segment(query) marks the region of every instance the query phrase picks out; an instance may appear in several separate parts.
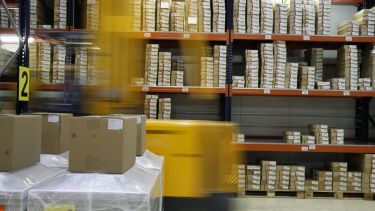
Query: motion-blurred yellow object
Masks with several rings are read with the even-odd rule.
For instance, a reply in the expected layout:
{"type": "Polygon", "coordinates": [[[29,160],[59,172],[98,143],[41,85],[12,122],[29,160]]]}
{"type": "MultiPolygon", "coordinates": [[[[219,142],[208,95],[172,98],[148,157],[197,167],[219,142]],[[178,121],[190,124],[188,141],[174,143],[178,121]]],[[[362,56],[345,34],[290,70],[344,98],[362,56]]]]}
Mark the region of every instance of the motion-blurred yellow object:
{"type": "Polygon", "coordinates": [[[236,192],[235,183],[229,184],[227,178],[231,175],[232,165],[236,160],[236,153],[231,151],[231,144],[233,135],[237,130],[237,126],[231,123],[226,123],[203,121],[167,121],[147,120],[147,148],[156,154],[163,155],[165,159],[164,174],[164,196],[175,197],[208,197],[210,193],[231,193],[236,192]]]}

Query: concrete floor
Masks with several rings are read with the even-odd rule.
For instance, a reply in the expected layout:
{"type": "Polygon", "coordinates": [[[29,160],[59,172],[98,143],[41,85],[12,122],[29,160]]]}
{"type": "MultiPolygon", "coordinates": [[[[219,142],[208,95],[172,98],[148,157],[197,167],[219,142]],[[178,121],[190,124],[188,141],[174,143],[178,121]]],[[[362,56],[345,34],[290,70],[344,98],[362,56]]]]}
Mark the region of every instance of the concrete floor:
{"type": "Polygon", "coordinates": [[[233,200],[232,207],[231,211],[245,211],[249,210],[254,211],[333,211],[375,211],[375,201],[358,200],[350,199],[346,200],[322,199],[304,199],[282,198],[239,198],[233,200]]]}

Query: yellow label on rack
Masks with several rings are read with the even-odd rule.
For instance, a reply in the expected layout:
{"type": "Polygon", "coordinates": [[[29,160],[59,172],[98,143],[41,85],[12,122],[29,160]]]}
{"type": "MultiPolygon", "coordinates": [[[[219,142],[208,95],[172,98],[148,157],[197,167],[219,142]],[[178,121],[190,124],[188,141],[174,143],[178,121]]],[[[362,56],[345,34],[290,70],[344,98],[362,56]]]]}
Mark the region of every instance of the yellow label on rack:
{"type": "Polygon", "coordinates": [[[68,204],[66,205],[57,205],[51,206],[44,208],[44,211],[75,211],[75,205],[68,204]]]}
{"type": "Polygon", "coordinates": [[[18,97],[19,101],[29,101],[29,93],[30,75],[30,69],[26,67],[22,67],[22,65],[19,70],[19,82],[18,93],[18,97]]]}

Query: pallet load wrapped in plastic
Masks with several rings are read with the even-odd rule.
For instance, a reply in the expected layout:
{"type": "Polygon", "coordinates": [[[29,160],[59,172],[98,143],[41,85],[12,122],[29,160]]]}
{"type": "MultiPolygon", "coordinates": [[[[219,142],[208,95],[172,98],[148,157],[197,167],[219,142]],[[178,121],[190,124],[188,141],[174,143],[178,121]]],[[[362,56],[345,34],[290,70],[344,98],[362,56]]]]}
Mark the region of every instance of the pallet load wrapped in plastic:
{"type": "Polygon", "coordinates": [[[63,152],[65,153],[57,154],[41,154],[40,157],[40,163],[48,167],[53,168],[58,168],[67,170],[69,166],[69,152],[63,152]]]}

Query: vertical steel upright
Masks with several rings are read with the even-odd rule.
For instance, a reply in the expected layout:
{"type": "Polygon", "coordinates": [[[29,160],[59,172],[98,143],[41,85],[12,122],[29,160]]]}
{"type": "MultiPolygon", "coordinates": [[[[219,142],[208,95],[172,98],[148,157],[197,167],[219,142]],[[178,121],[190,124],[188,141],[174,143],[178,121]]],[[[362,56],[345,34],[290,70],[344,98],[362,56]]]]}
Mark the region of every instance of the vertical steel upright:
{"type": "Polygon", "coordinates": [[[232,99],[232,81],[233,63],[232,65],[233,57],[233,37],[232,39],[233,33],[233,7],[234,1],[232,0],[226,0],[226,34],[227,38],[226,42],[227,48],[227,56],[226,63],[227,61],[226,70],[226,79],[225,94],[224,99],[222,103],[224,103],[224,111],[223,120],[226,121],[231,121],[232,99]]]}
{"type": "MultiPolygon", "coordinates": [[[[30,36],[30,0],[21,0],[19,4],[19,11],[20,19],[19,17],[20,34],[22,38],[22,42],[20,44],[22,47],[19,56],[19,66],[29,67],[29,53],[28,40],[30,36]]],[[[16,113],[20,114],[24,112],[28,112],[28,102],[20,101],[19,102],[18,93],[18,83],[20,82],[17,82],[17,92],[16,113]]],[[[18,72],[17,74],[17,79],[18,77],[18,72]]]]}

